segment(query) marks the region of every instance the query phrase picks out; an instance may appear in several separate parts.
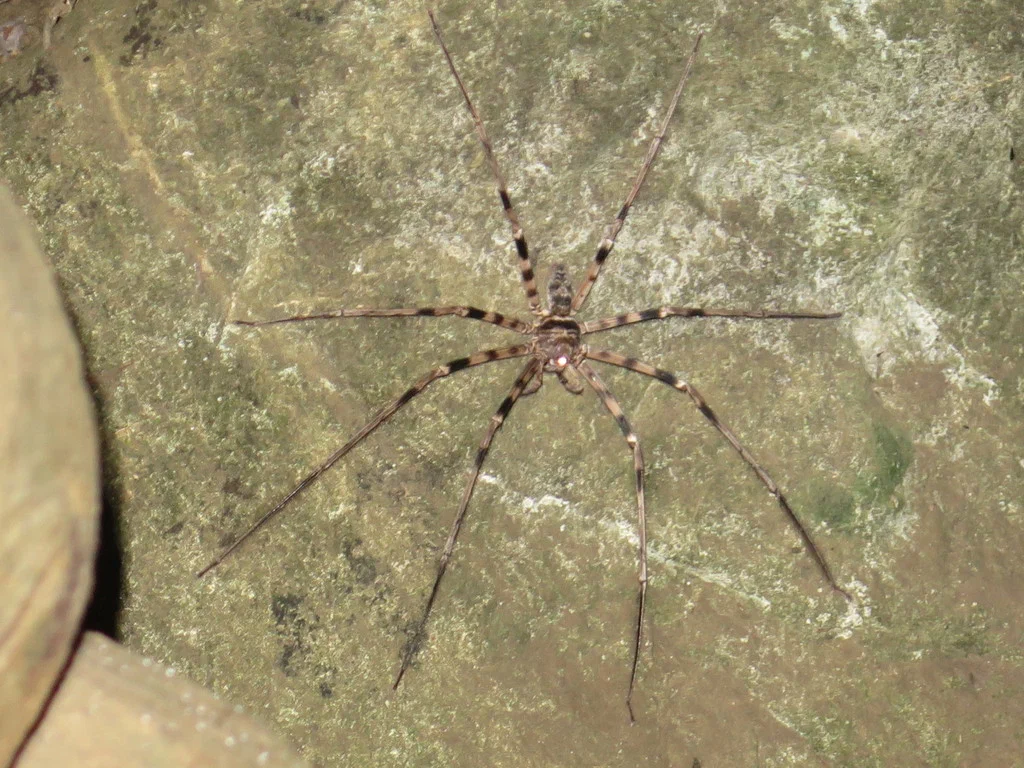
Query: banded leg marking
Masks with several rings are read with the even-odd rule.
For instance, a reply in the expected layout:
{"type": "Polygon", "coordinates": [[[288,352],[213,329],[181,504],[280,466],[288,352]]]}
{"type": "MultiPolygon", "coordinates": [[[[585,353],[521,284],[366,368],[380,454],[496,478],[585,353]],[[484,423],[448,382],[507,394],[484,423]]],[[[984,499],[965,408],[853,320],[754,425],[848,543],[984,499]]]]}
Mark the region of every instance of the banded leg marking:
{"type": "Polygon", "coordinates": [[[504,214],[511,228],[523,284],[531,311],[538,314],[542,311],[538,294],[535,275],[524,232],[513,206],[505,180],[493,151],[492,145],[481,118],[473,103],[443,38],[439,24],[433,10],[427,9],[435,36],[447,61],[450,71],[454,78],[462,95],[466,106],[473,120],[477,134],[496,184],[504,214]]]}
{"type": "Polygon", "coordinates": [[[607,351],[587,349],[586,358],[619,366],[655,378],[688,395],[694,404],[709,422],[727,441],[754,472],[765,487],[776,500],[801,538],[805,548],[816,564],[820,572],[833,590],[852,602],[850,594],[838,585],[823,555],[775,482],[733,432],[718,416],[694,387],[669,372],[640,361],[607,351]]]}
{"type": "Polygon", "coordinates": [[[446,306],[438,307],[372,309],[339,309],[310,314],[291,316],[266,320],[233,320],[234,324],[252,327],[257,327],[296,322],[342,318],[431,317],[454,316],[476,320],[509,329],[524,334],[530,333],[530,325],[517,318],[504,316],[500,313],[468,306],[446,306]]]}
{"type": "Polygon", "coordinates": [[[378,412],[344,445],[304,478],[274,507],[260,518],[228,546],[213,560],[195,575],[200,578],[218,565],[286,506],[299,494],[314,482],[371,433],[388,420],[400,409],[435,381],[458,371],[489,362],[528,355],[531,351],[528,344],[487,350],[451,361],[434,369],[420,379],[401,395],[378,412]]]}
{"type": "Polygon", "coordinates": [[[645,614],[648,576],[647,559],[647,541],[644,484],[644,462],[640,443],[618,401],[590,365],[585,361],[581,361],[576,367],[584,376],[618,424],[633,455],[634,459],[639,541],[638,550],[639,572],[638,576],[639,586],[636,623],[630,676],[626,700],[626,704],[631,724],[636,722],[631,701],[636,681],[640,651],[642,645],[645,614]]]}
{"type": "Polygon", "coordinates": [[[514,405],[529,383],[539,371],[542,364],[539,360],[532,360],[521,371],[508,394],[492,417],[491,422],[479,446],[476,457],[455,518],[453,522],[440,559],[436,576],[421,618],[414,633],[406,646],[400,668],[392,687],[395,691],[403,678],[422,640],[426,625],[439,591],[440,584],[445,574],[467,511],[477,480],[493,439],[514,405]]]}
{"type": "Polygon", "coordinates": [[[842,316],[842,312],[818,312],[722,309],[695,307],[683,307],[667,306],[625,313],[579,324],[583,334],[592,333],[636,323],[673,317],[696,318],[766,319],[836,319],[842,316]]]}
{"type": "Polygon", "coordinates": [[[701,32],[697,37],[683,73],[674,92],[658,133],[652,141],[635,181],[613,223],[607,228],[585,278],[579,287],[571,305],[570,314],[574,314],[582,307],[599,275],[604,262],[614,247],[615,241],[656,157],[665,138],[670,121],[676,109],[684,87],[693,66],[703,34],[701,32]]]}

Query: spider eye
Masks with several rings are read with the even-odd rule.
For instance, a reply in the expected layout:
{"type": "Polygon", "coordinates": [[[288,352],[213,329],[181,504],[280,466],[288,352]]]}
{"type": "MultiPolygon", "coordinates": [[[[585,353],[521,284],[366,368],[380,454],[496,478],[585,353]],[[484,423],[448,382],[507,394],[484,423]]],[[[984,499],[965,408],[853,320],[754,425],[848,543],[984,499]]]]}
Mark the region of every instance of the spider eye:
{"type": "Polygon", "coordinates": [[[567,356],[563,355],[555,360],[556,365],[561,368],[566,366],[569,361],[567,356]]]}

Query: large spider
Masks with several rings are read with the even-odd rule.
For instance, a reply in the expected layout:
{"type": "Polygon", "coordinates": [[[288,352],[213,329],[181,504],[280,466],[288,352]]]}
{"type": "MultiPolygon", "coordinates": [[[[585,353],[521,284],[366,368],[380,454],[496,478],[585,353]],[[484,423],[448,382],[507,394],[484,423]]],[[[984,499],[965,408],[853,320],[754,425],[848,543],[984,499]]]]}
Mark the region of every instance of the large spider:
{"type": "Polygon", "coordinates": [[[468,306],[380,309],[346,309],[260,321],[238,320],[239,325],[260,326],[335,318],[376,317],[457,316],[500,326],[525,336],[521,344],[482,351],[449,362],[430,371],[380,411],[347,442],[299,482],[275,507],[261,517],[196,575],[203,577],[364,439],[432,383],[458,371],[503,359],[526,358],[526,362],[491,420],[479,448],[456,515],[443,548],[433,586],[416,629],[406,647],[392,688],[398,687],[424,637],[426,625],[465,518],[479,474],[494,437],[518,399],[540,389],[545,372],[554,374],[567,391],[580,395],[588,385],[594,391],[621,428],[634,459],[638,530],[639,587],[631,667],[626,699],[630,720],[635,721],[632,704],[642,643],[648,578],[643,456],[640,443],[620,405],[588,361],[599,361],[653,377],[687,395],[708,421],[736,451],[779,504],[824,578],[835,592],[850,600],[850,595],[836,583],[828,563],[772,478],[692,385],[669,372],[619,353],[591,348],[583,342],[584,336],[624,325],[673,317],[719,317],[760,320],[773,319],[835,319],[841,313],[723,309],[667,306],[625,313],[602,319],[581,322],[575,319],[594,285],[661,146],[696,57],[702,35],[698,35],[659,129],[650,145],[632,187],[612,224],[606,229],[582,284],[574,293],[565,266],[553,265],[548,286],[548,309],[542,308],[527,242],[482,121],[457,70],[433,10],[427,10],[433,31],[473,121],[495,183],[505,216],[511,228],[523,287],[534,319],[528,321],[468,306]]]}

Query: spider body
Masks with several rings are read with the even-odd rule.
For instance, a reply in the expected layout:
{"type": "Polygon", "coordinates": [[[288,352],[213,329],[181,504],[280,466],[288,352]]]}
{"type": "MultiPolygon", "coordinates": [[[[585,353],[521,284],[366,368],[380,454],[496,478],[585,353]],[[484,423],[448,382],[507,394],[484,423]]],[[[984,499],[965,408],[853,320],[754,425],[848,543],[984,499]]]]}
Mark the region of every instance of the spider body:
{"type": "Polygon", "coordinates": [[[519,333],[523,337],[519,344],[476,352],[433,368],[377,413],[348,441],[299,482],[279,503],[242,533],[197,575],[209,572],[366,437],[438,379],[481,365],[519,357],[526,361],[487,426],[438,563],[436,575],[423,612],[407,642],[393,687],[397,689],[424,638],[428,621],[472,498],[473,491],[494,437],[519,398],[539,390],[545,373],[554,373],[568,393],[582,394],[589,386],[617,422],[634,461],[638,543],[638,593],[626,703],[631,722],[634,716],[632,702],[642,644],[648,579],[644,458],[640,443],[618,401],[601,379],[590,361],[617,366],[658,380],[687,396],[711,426],[729,443],[777,503],[802,541],[804,548],[833,591],[850,601],[850,595],[839,586],[822,554],[775,482],[693,386],[675,375],[632,357],[585,344],[583,338],[615,327],[670,318],[727,318],[735,320],[822,320],[840,317],[834,312],[755,310],[672,306],[651,308],[583,322],[576,319],[615,244],[616,239],[658,153],[692,67],[702,36],[697,38],[664,117],[622,207],[601,237],[597,251],[579,288],[574,293],[566,267],[559,264],[552,267],[547,291],[548,309],[541,307],[527,241],[484,126],[445,44],[433,10],[427,10],[435,36],[472,119],[495,184],[503,211],[511,230],[522,285],[533,318],[531,322],[470,306],[423,307],[383,309],[342,309],[261,321],[239,320],[234,322],[251,327],[339,318],[453,316],[491,324],[519,333]]]}
{"type": "Polygon", "coordinates": [[[539,363],[537,372],[524,391],[525,396],[540,389],[543,373],[554,373],[567,391],[579,395],[586,389],[575,368],[585,359],[586,348],[582,343],[583,331],[578,321],[568,316],[572,293],[566,270],[563,265],[553,265],[548,291],[550,310],[542,311],[531,327],[532,342],[530,350],[539,363]]]}

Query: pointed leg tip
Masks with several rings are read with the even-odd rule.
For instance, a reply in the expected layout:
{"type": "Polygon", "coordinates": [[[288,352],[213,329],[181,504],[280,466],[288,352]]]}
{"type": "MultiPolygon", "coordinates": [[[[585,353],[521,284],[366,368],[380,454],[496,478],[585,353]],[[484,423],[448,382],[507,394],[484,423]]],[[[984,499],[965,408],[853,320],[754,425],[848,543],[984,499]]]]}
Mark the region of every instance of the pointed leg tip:
{"type": "Polygon", "coordinates": [[[833,590],[845,598],[847,602],[851,604],[855,602],[851,594],[847,591],[836,584],[833,584],[833,590]]]}
{"type": "Polygon", "coordinates": [[[625,700],[629,721],[630,726],[636,725],[636,719],[632,705],[631,699],[631,695],[625,700]]]}
{"type": "Polygon", "coordinates": [[[216,557],[195,573],[196,578],[201,578],[203,577],[221,564],[227,555],[227,553],[223,552],[216,557]]]}

